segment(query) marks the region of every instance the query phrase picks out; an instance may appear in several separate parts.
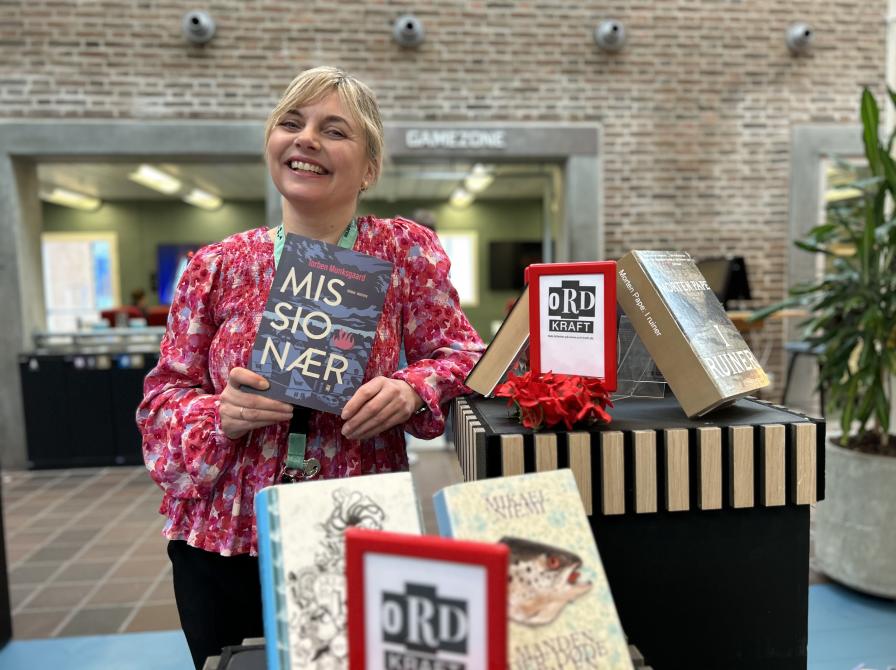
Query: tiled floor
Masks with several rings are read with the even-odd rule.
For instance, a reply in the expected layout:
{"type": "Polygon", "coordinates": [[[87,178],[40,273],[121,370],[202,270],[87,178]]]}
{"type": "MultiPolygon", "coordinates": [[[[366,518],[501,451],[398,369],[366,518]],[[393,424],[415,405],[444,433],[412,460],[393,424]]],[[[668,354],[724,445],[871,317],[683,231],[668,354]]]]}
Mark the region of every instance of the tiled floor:
{"type": "Polygon", "coordinates": [[[178,628],[165,543],[160,536],[161,518],[157,512],[161,495],[142,467],[17,472],[4,472],[3,505],[14,634],[17,639],[165,630],[178,628]]]}
{"type": "MultiPolygon", "coordinates": [[[[179,628],[164,540],[160,535],[163,519],[157,512],[162,495],[143,467],[4,472],[3,504],[14,633],[14,639],[46,638],[117,633],[172,630],[179,628]]],[[[451,451],[422,449],[412,470],[421,499],[427,529],[436,532],[431,502],[432,494],[443,486],[460,480],[460,472],[451,451]]]]}

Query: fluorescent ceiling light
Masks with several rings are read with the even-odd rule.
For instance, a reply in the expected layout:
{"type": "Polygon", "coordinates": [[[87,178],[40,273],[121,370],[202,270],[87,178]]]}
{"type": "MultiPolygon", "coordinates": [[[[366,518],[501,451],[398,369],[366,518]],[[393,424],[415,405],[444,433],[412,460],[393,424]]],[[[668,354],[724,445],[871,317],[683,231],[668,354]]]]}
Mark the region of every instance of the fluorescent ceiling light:
{"type": "Polygon", "coordinates": [[[222,205],[222,199],[216,195],[194,187],[188,194],[183,197],[184,201],[192,205],[208,210],[218,210],[222,205]]]}
{"type": "Polygon", "coordinates": [[[466,190],[473,194],[477,194],[485,190],[493,181],[494,177],[490,169],[484,165],[478,163],[473,166],[471,173],[465,178],[464,183],[466,190]]]}
{"type": "Polygon", "coordinates": [[[461,208],[469,206],[473,201],[474,195],[464,189],[459,187],[452,194],[450,198],[450,204],[455,207],[461,208]]]}
{"type": "Polygon", "coordinates": [[[62,188],[55,187],[52,191],[40,193],[40,198],[47,202],[87,211],[95,211],[101,206],[102,202],[100,199],[84,194],[72,191],[62,188]]]}
{"type": "Polygon", "coordinates": [[[144,186],[162,193],[171,195],[181,189],[181,182],[177,179],[149,165],[143,164],[137,170],[129,175],[129,179],[144,186]]]}

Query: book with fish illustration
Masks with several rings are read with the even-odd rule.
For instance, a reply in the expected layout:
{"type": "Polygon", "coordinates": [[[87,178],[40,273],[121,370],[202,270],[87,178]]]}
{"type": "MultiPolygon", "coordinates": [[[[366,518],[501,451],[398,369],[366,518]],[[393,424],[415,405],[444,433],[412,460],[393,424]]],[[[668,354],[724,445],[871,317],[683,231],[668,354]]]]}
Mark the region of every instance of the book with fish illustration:
{"type": "Polygon", "coordinates": [[[504,543],[511,550],[508,576],[509,670],[563,670],[574,667],[583,670],[631,670],[632,663],[609,586],[572,472],[569,468],[510,477],[494,478],[453,485],[439,491],[433,498],[440,534],[460,539],[504,543]]]}
{"type": "Polygon", "coordinates": [[[349,528],[361,528],[419,534],[422,528],[418,503],[410,473],[401,472],[336,479],[311,481],[265,488],[255,496],[267,666],[268,670],[334,670],[348,667],[344,533],[349,528]]]}
{"type": "Polygon", "coordinates": [[[388,261],[323,242],[290,233],[286,237],[283,251],[267,300],[251,355],[249,368],[269,380],[270,388],[264,391],[244,387],[244,391],[256,393],[292,404],[338,414],[363,381],[364,374],[392,273],[392,264],[388,261]]]}

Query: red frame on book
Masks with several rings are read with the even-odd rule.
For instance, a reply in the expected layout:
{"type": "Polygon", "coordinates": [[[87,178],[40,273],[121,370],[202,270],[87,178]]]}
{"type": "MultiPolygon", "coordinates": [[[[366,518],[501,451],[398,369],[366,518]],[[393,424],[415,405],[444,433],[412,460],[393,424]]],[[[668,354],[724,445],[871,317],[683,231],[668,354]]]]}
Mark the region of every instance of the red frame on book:
{"type": "MultiPolygon", "coordinates": [[[[536,373],[550,372],[541,368],[541,337],[540,328],[541,312],[539,283],[542,277],[561,275],[603,275],[603,305],[598,305],[597,309],[603,309],[604,335],[604,366],[605,376],[601,378],[607,391],[616,391],[617,385],[616,301],[616,261],[596,261],[589,262],[537,264],[530,265],[526,270],[526,280],[529,285],[530,317],[530,348],[529,357],[530,369],[536,373]]],[[[566,374],[576,374],[559,370],[555,372],[566,374]]]]}
{"type": "MultiPolygon", "coordinates": [[[[365,557],[371,554],[424,559],[484,567],[486,575],[485,616],[488,627],[484,637],[488,642],[488,658],[485,667],[491,670],[507,670],[507,582],[509,549],[506,545],[470,541],[423,535],[414,535],[354,528],[345,531],[347,590],[347,617],[349,670],[366,670],[380,666],[367,663],[365,600],[365,557]]],[[[432,575],[433,584],[438,584],[438,573],[432,575]]]]}

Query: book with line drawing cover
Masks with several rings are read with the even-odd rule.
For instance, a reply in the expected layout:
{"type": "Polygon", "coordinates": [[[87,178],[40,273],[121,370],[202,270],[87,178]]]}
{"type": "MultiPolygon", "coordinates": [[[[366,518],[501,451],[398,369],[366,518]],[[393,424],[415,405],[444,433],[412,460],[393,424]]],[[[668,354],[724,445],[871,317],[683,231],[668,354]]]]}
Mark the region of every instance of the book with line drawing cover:
{"type": "Polygon", "coordinates": [[[345,550],[344,533],[349,527],[420,534],[422,529],[419,505],[410,472],[398,472],[279,485],[263,488],[255,497],[265,640],[268,670],[340,670],[348,667],[345,550]]]}
{"type": "Polygon", "coordinates": [[[361,384],[391,278],[392,263],[334,245],[289,233],[286,237],[284,248],[269,294],[251,355],[249,368],[267,379],[271,385],[267,391],[243,389],[295,405],[338,414],[361,384]]]}

